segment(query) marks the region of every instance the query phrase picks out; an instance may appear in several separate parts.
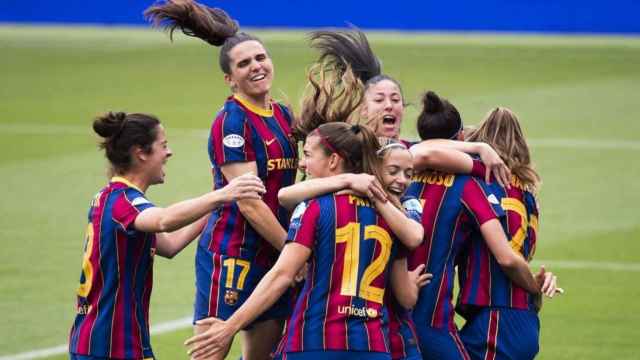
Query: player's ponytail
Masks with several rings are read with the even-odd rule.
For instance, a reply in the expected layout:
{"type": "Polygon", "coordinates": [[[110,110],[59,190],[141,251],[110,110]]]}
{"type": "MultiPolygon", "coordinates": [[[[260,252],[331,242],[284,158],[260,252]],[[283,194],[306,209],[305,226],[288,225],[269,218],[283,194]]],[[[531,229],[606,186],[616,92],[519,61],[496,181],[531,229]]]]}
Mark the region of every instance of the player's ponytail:
{"type": "Polygon", "coordinates": [[[294,126],[294,134],[299,140],[303,140],[308,134],[323,124],[335,122],[352,122],[354,117],[358,116],[357,110],[363,100],[362,84],[348,66],[344,72],[336,71],[325,62],[313,65],[308,72],[308,84],[302,102],[301,113],[294,126]]]}
{"type": "Polygon", "coordinates": [[[262,43],[257,37],[240,31],[238,25],[223,9],[209,7],[191,0],[167,0],[163,3],[149,7],[144,13],[145,17],[156,27],[160,27],[169,32],[171,40],[175,30],[179,29],[186,35],[198,38],[216,47],[221,46],[219,60],[221,69],[226,75],[231,73],[229,51],[239,43],[252,40],[262,43]]]}
{"type": "Polygon", "coordinates": [[[477,129],[473,130],[467,138],[468,141],[480,142],[484,142],[490,145],[500,156],[512,173],[524,186],[526,190],[536,193],[541,183],[541,178],[534,168],[530,155],[530,151],[517,117],[515,113],[509,109],[504,107],[497,107],[488,113],[477,129]]]}
{"type": "Polygon", "coordinates": [[[463,125],[461,117],[455,106],[445,99],[441,98],[434,91],[429,91],[422,97],[422,102],[423,108],[417,119],[417,128],[419,135],[422,140],[433,139],[455,139],[459,132],[463,129],[463,125]]]}
{"type": "Polygon", "coordinates": [[[318,62],[325,63],[329,66],[335,68],[337,72],[344,73],[349,68],[358,79],[364,84],[372,78],[381,74],[381,67],[379,61],[373,52],[364,33],[356,28],[349,31],[317,31],[310,33],[310,39],[311,47],[319,51],[320,55],[318,62]]]}
{"type": "Polygon", "coordinates": [[[111,165],[113,171],[117,174],[122,174],[131,168],[132,163],[131,150],[134,146],[139,146],[145,153],[150,153],[152,149],[152,145],[156,138],[157,134],[157,128],[160,122],[155,116],[140,113],[108,112],[95,118],[93,122],[93,129],[103,139],[100,143],[100,148],[105,150],[105,154],[111,165]]]}

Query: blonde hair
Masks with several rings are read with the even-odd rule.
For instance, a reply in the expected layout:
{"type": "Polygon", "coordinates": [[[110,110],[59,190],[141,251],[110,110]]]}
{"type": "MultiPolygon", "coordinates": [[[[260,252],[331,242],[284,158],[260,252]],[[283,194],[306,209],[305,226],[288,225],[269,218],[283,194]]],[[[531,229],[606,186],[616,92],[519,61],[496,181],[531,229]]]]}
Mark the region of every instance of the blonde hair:
{"type": "Polygon", "coordinates": [[[466,140],[476,142],[484,142],[490,145],[499,155],[519,182],[523,185],[526,190],[536,193],[540,187],[541,181],[541,177],[536,171],[531,161],[530,151],[517,117],[513,111],[504,107],[497,107],[488,113],[477,129],[473,129],[466,140]]]}

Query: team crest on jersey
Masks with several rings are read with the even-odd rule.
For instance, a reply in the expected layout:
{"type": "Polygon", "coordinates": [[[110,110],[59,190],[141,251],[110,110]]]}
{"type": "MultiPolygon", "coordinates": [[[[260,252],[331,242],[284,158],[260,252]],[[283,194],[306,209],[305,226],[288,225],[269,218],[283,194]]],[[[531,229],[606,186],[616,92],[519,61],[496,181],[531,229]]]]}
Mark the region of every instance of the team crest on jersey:
{"type": "Polygon", "coordinates": [[[490,194],[487,198],[489,203],[497,205],[500,204],[500,203],[497,198],[494,194],[490,194]]]}
{"type": "Polygon", "coordinates": [[[228,147],[235,148],[239,148],[243,146],[245,142],[244,138],[242,136],[235,134],[231,134],[226,136],[223,138],[223,144],[228,147]]]}
{"type": "Polygon", "coordinates": [[[237,291],[229,289],[228,288],[225,292],[224,299],[225,304],[232,306],[234,306],[237,304],[239,295],[237,291]]]}
{"type": "Polygon", "coordinates": [[[402,203],[403,208],[407,211],[423,212],[422,211],[422,207],[421,202],[414,198],[411,198],[406,200],[402,203]]]}

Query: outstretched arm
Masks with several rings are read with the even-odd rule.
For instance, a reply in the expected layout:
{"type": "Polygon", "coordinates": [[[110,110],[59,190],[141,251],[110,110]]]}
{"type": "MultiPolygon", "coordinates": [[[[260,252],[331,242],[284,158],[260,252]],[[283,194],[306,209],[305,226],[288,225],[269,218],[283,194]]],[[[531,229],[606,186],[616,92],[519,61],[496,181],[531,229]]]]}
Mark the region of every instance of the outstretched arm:
{"type": "Polygon", "coordinates": [[[290,285],[296,274],[304,265],[311,253],[311,249],[297,243],[289,243],[283,249],[276,263],[262,279],[248,298],[240,308],[236,310],[230,318],[225,321],[214,318],[209,318],[196,322],[199,325],[206,325],[210,326],[208,330],[187,340],[184,345],[190,346],[188,353],[196,360],[209,358],[213,355],[226,350],[234,335],[274,304],[290,285]]]}
{"type": "MultiPolygon", "coordinates": [[[[251,199],[244,199],[237,202],[238,207],[242,215],[257,232],[276,249],[281,250],[284,245],[286,238],[286,231],[266,203],[260,198],[253,198],[251,199]]],[[[229,181],[244,174],[250,173],[257,174],[257,166],[255,161],[249,162],[238,162],[222,165],[221,170],[225,178],[229,181]]]]}
{"type": "Polygon", "coordinates": [[[186,200],[176,203],[165,208],[159,207],[155,207],[149,208],[141,212],[135,219],[133,225],[135,229],[144,232],[169,232],[174,231],[201,218],[215,208],[225,203],[238,200],[258,199],[265,189],[260,179],[253,175],[247,174],[230,183],[223,188],[208,193],[193,199],[186,200]]]}
{"type": "Polygon", "coordinates": [[[178,230],[168,233],[157,233],[156,236],[157,241],[156,246],[156,253],[163,257],[171,259],[178,253],[191,243],[197,236],[201,234],[210,216],[206,215],[196,221],[178,230]]]}
{"type": "Polygon", "coordinates": [[[411,219],[390,201],[382,202],[373,197],[373,201],[378,212],[385,220],[391,230],[402,243],[406,247],[411,250],[415,249],[422,243],[424,236],[424,229],[422,224],[411,219]]]}
{"type": "Polygon", "coordinates": [[[347,173],[328,177],[312,179],[303,181],[281,189],[278,194],[278,199],[281,205],[288,209],[292,209],[301,202],[321,195],[338,191],[345,189],[350,189],[369,197],[377,197],[385,199],[386,195],[382,187],[373,175],[365,174],[356,174],[347,173]]]}
{"type": "Polygon", "coordinates": [[[476,142],[470,142],[441,139],[433,139],[424,141],[412,146],[410,150],[414,156],[414,166],[417,170],[427,168],[454,173],[461,173],[470,174],[473,167],[473,160],[467,154],[478,154],[485,166],[488,170],[485,175],[485,181],[489,183],[492,174],[501,186],[505,187],[509,186],[511,176],[510,171],[504,162],[493,148],[486,143],[476,142]]]}
{"type": "Polygon", "coordinates": [[[528,264],[525,259],[514,251],[509,244],[503,229],[498,219],[493,219],[486,222],[480,226],[480,230],[489,249],[496,259],[498,263],[512,281],[532,294],[536,295],[541,293],[542,284],[535,278],[530,269],[528,264]]]}

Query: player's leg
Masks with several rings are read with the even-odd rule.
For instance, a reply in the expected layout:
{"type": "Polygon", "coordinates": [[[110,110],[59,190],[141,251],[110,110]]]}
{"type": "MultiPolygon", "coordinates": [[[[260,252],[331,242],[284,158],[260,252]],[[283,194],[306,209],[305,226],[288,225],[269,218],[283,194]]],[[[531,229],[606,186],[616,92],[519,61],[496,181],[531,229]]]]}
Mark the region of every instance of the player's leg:
{"type": "Polygon", "coordinates": [[[427,326],[417,326],[417,331],[422,359],[427,360],[470,360],[470,357],[456,331],[451,331],[448,329],[440,329],[427,326]]]}
{"type": "Polygon", "coordinates": [[[243,360],[271,360],[271,355],[282,335],[284,321],[280,319],[271,319],[252,324],[249,328],[242,331],[242,356],[243,360]]]}

